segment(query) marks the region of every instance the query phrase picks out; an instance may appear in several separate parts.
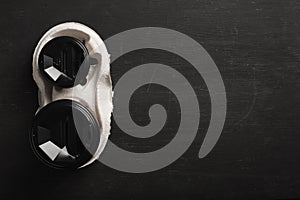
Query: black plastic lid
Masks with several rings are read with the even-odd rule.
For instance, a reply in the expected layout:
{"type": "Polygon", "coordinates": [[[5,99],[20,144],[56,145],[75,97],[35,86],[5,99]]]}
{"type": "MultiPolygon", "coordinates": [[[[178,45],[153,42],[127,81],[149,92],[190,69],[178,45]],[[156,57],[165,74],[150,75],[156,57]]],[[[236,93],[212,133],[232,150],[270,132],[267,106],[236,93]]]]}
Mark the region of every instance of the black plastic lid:
{"type": "Polygon", "coordinates": [[[44,107],[35,115],[30,137],[32,147],[36,155],[45,163],[54,168],[77,168],[87,163],[92,157],[98,148],[100,140],[100,129],[98,124],[92,113],[84,106],[76,101],[68,100],[58,100],[49,104],[44,107]]]}
{"type": "Polygon", "coordinates": [[[88,51],[83,42],[73,37],[64,36],[62,37],[58,37],[51,40],[44,46],[40,53],[38,62],[41,73],[45,79],[55,86],[63,87],[65,88],[72,87],[78,84],[85,84],[88,71],[90,66],[88,56],[88,51]],[[80,73],[78,74],[79,69],[80,69],[80,73]]]}

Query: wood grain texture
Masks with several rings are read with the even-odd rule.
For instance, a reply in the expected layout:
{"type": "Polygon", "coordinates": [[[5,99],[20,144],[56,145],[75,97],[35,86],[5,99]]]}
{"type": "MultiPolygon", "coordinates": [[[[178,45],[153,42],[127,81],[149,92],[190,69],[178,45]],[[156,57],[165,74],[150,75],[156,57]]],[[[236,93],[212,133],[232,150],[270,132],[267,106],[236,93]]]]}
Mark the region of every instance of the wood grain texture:
{"type": "MultiPolygon", "coordinates": [[[[1,15],[0,20],[0,121],[1,187],[0,191],[1,199],[12,199],[17,196],[40,199],[103,199],[122,198],[127,199],[150,198],[173,198],[177,199],[204,198],[248,198],[295,199],[300,198],[300,133],[300,63],[299,34],[300,2],[296,0],[274,1],[211,0],[201,1],[188,0],[152,1],[101,1],[97,0],[83,1],[5,1],[0,2],[1,15]],[[98,162],[82,170],[69,172],[52,170],[42,164],[33,154],[29,146],[28,133],[37,104],[37,89],[31,75],[31,62],[34,48],[41,36],[52,26],[67,21],[76,21],[86,24],[95,30],[105,39],[122,31],[134,28],[152,26],[169,28],[185,33],[197,41],[207,50],[220,70],[226,87],[228,102],[228,110],[225,127],[219,141],[211,153],[203,159],[198,159],[197,155],[209,122],[210,103],[205,84],[186,61],[175,55],[159,51],[143,50],[130,53],[117,60],[112,66],[112,76],[114,83],[128,70],[139,64],[156,61],[172,66],[187,76],[198,95],[201,111],[201,120],[196,140],[184,155],[170,166],[155,172],[143,174],[132,174],[115,171],[98,162]]],[[[178,104],[175,96],[165,88],[157,85],[147,85],[137,90],[131,101],[132,115],[138,124],[144,125],[148,123],[147,107],[155,102],[165,105],[170,115],[168,123],[161,133],[148,141],[129,138],[113,123],[111,139],[124,148],[139,152],[147,151],[159,148],[172,139],[178,127],[178,104]]]]}

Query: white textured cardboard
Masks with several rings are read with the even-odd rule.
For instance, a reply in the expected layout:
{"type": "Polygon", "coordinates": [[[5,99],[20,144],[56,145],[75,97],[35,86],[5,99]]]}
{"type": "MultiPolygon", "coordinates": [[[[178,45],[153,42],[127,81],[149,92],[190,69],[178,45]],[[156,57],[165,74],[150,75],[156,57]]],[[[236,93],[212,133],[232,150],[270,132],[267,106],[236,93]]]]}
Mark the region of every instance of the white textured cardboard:
{"type": "Polygon", "coordinates": [[[34,52],[32,65],[33,67],[33,77],[39,89],[39,104],[40,106],[38,110],[49,103],[61,99],[69,99],[77,101],[89,108],[90,110],[98,120],[101,131],[100,132],[100,143],[96,152],[91,160],[81,167],[88,165],[99,157],[107,142],[110,131],[110,120],[113,107],[112,100],[113,93],[112,90],[112,85],[110,73],[110,61],[108,52],[103,41],[97,33],[88,27],[82,24],[73,22],[67,22],[56,26],[47,31],[40,40],[34,52]],[[89,55],[98,60],[98,64],[94,66],[91,66],[87,76],[87,82],[84,86],[80,85],[70,88],[58,88],[51,85],[45,80],[41,76],[38,66],[38,61],[39,55],[44,45],[52,39],[61,36],[69,36],[74,37],[82,41],[85,41],[85,45],[88,49],[89,55]]]}

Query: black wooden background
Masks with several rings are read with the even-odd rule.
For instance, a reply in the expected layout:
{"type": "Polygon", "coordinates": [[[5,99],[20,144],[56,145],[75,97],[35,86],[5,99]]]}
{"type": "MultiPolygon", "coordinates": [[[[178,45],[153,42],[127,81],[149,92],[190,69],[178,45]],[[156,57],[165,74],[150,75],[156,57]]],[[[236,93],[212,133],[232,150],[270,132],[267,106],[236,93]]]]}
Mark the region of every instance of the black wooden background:
{"type": "MultiPolygon", "coordinates": [[[[300,50],[300,30],[299,26],[300,4],[299,0],[264,0],[215,0],[197,1],[193,0],[147,1],[118,1],[114,0],[104,1],[97,0],[85,1],[5,1],[0,1],[0,154],[1,158],[0,177],[0,199],[12,199],[16,197],[39,199],[102,199],[121,198],[126,199],[149,198],[187,199],[192,198],[241,198],[295,199],[300,198],[300,50]],[[139,50],[123,56],[112,65],[112,78],[115,83],[125,71],[139,64],[150,62],[158,62],[170,65],[185,74],[197,92],[202,112],[198,135],[189,150],[178,160],[166,168],[146,174],[133,174],[116,171],[98,162],[84,169],[70,172],[53,170],[42,164],[34,155],[29,147],[28,132],[37,104],[37,89],[31,75],[31,64],[34,48],[41,36],[52,26],[67,21],[76,21],[81,22],[93,28],[105,39],[122,31],[134,28],[152,26],[169,28],[185,33],[200,43],[209,53],[218,67],[224,80],[228,99],[228,109],[225,127],[219,141],[211,153],[204,159],[198,159],[197,155],[209,122],[210,102],[205,85],[200,76],[195,76],[192,66],[178,56],[157,50],[139,50]]],[[[172,139],[178,127],[179,118],[174,110],[179,109],[176,97],[166,88],[153,84],[138,89],[132,97],[131,114],[138,124],[143,125],[148,123],[147,108],[155,102],[166,106],[169,114],[168,123],[160,134],[149,140],[136,140],[127,136],[113,123],[111,139],[121,147],[138,152],[142,152],[160,148],[172,139]]]]}

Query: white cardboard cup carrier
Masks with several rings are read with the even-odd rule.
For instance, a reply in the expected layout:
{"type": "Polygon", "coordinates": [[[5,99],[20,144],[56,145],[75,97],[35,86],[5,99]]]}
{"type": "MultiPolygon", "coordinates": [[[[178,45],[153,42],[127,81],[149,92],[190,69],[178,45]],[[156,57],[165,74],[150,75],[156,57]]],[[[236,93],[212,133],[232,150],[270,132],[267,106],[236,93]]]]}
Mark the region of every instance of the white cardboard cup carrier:
{"type": "Polygon", "coordinates": [[[96,152],[93,155],[92,159],[80,167],[88,165],[98,158],[106,145],[110,131],[110,123],[111,113],[113,108],[112,99],[113,94],[110,73],[110,61],[108,52],[104,43],[97,33],[88,27],[82,24],[73,22],[69,22],[55,26],[45,33],[38,43],[33,55],[33,77],[38,87],[39,108],[38,108],[37,112],[43,107],[52,102],[62,99],[68,99],[79,102],[90,110],[98,121],[100,128],[100,142],[96,152]],[[82,85],[79,84],[70,88],[60,88],[52,85],[43,78],[39,69],[38,62],[39,56],[44,46],[51,40],[57,37],[61,37],[62,36],[67,36],[76,38],[84,42],[90,56],[98,61],[98,64],[91,66],[88,73],[86,84],[82,85]]]}

